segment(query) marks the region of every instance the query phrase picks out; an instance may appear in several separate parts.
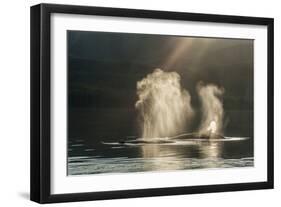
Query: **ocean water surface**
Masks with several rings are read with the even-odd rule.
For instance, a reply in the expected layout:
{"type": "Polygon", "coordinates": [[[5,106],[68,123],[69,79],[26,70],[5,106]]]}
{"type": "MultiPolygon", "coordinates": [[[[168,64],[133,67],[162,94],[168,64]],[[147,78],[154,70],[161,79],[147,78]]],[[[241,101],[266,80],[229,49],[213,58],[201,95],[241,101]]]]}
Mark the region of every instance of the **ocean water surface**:
{"type": "Polygon", "coordinates": [[[132,136],[125,138],[126,141],[110,142],[101,142],[94,147],[90,147],[81,139],[77,139],[68,143],[68,175],[81,175],[105,173],[122,173],[133,172],[185,170],[211,168],[226,168],[249,167],[254,166],[254,162],[252,146],[252,139],[248,137],[228,137],[224,139],[187,139],[181,138],[174,140],[164,138],[151,141],[142,140],[132,136]]]}

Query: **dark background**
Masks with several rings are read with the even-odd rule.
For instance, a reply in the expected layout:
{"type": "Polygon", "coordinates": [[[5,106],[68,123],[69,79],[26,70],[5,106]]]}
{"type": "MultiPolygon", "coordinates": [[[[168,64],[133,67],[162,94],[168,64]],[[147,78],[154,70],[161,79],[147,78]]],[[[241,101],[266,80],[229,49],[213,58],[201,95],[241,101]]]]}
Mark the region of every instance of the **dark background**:
{"type": "Polygon", "coordinates": [[[200,116],[200,106],[196,89],[196,84],[200,81],[207,83],[212,83],[225,88],[223,99],[225,113],[224,124],[224,135],[229,136],[253,136],[253,40],[214,38],[201,38],[158,35],[116,33],[76,31],[67,31],[68,41],[68,137],[69,141],[81,140],[91,147],[103,141],[116,141],[131,136],[141,136],[137,122],[137,113],[135,109],[136,95],[136,83],[156,68],[160,68],[165,71],[175,71],[180,74],[182,87],[190,92],[192,99],[192,105],[196,112],[196,116],[192,124],[192,129],[196,130],[199,124],[200,116]]]}

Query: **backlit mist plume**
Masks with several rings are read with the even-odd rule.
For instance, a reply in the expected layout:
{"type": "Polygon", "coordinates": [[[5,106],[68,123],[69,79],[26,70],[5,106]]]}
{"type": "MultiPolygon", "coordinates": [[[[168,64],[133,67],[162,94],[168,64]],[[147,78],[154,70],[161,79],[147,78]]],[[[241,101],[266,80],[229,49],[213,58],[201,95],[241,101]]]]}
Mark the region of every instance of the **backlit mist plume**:
{"type": "Polygon", "coordinates": [[[221,100],[221,96],[223,95],[224,91],[224,89],[212,84],[204,85],[201,81],[197,86],[197,91],[201,102],[202,112],[202,117],[200,127],[198,132],[205,135],[209,135],[211,137],[215,134],[219,134],[223,135],[222,126],[223,128],[223,119],[224,113],[223,108],[223,104],[221,100]]]}
{"type": "Polygon", "coordinates": [[[165,72],[160,69],[155,69],[152,73],[147,75],[146,77],[141,80],[137,82],[137,90],[138,100],[135,105],[140,115],[140,119],[142,127],[142,138],[156,138],[172,136],[181,133],[185,131],[193,114],[193,111],[191,105],[191,99],[190,95],[188,91],[181,88],[180,79],[180,75],[175,72],[165,72]]]}

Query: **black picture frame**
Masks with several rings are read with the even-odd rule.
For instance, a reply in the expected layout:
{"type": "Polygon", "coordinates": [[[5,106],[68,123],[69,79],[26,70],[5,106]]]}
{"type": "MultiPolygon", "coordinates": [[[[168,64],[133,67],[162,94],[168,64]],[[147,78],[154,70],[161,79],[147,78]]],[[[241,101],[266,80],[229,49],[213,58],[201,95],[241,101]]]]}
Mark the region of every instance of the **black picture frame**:
{"type": "Polygon", "coordinates": [[[221,15],[188,13],[159,11],[95,7],[48,4],[40,4],[31,7],[31,80],[31,146],[30,159],[31,163],[30,186],[30,200],[40,203],[47,203],[94,200],[157,196],[203,193],[263,189],[272,189],[274,185],[274,157],[273,136],[274,108],[273,104],[274,86],[273,56],[274,32],[274,20],[269,18],[221,15]],[[124,17],[126,17],[189,21],[200,22],[241,24],[254,25],[262,25],[267,26],[267,42],[268,46],[267,51],[267,70],[268,78],[267,91],[268,95],[267,100],[267,114],[268,112],[267,123],[268,130],[267,139],[267,181],[263,182],[256,182],[229,184],[177,187],[145,189],[82,193],[66,194],[51,194],[50,172],[51,168],[50,155],[51,144],[50,141],[51,120],[50,107],[51,93],[50,82],[51,78],[50,69],[50,51],[50,37],[51,27],[50,16],[54,13],[59,13],[124,17]]]}

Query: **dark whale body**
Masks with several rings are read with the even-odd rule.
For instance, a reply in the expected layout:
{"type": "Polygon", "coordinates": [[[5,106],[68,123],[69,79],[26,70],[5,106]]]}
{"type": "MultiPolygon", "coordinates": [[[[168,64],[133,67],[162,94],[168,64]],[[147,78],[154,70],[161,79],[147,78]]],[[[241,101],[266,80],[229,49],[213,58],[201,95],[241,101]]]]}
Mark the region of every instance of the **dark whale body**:
{"type": "Polygon", "coordinates": [[[195,133],[186,133],[188,134],[183,134],[176,136],[172,137],[160,138],[140,138],[132,140],[121,140],[117,142],[122,145],[123,144],[169,144],[174,143],[178,141],[193,140],[193,141],[198,139],[199,140],[204,140],[206,141],[214,139],[216,140],[221,139],[225,139],[225,137],[219,134],[211,134],[211,135],[195,133]]]}

